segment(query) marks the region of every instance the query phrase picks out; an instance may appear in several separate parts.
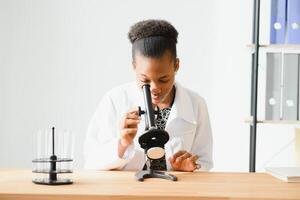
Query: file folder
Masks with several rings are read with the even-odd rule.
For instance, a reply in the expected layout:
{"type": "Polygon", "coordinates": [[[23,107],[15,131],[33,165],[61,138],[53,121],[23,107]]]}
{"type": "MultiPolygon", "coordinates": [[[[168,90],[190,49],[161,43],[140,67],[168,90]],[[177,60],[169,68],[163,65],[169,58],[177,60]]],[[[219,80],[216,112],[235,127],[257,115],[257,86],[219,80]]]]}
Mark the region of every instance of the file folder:
{"type": "Polygon", "coordinates": [[[271,15],[270,34],[270,43],[273,44],[283,44],[285,43],[285,39],[286,33],[285,35],[286,29],[286,10],[287,4],[286,0],[271,0],[271,15]]]}
{"type": "Polygon", "coordinates": [[[265,119],[268,120],[280,120],[281,116],[281,70],[282,58],[281,53],[267,53],[267,58],[266,79],[266,90],[265,111],[265,119]]]}
{"type": "Polygon", "coordinates": [[[287,3],[287,43],[290,44],[300,44],[300,0],[288,0],[287,3]]]}
{"type": "Polygon", "coordinates": [[[282,104],[282,119],[285,120],[298,120],[298,110],[299,82],[298,77],[299,73],[299,55],[297,54],[285,54],[284,56],[283,75],[282,104]]]}

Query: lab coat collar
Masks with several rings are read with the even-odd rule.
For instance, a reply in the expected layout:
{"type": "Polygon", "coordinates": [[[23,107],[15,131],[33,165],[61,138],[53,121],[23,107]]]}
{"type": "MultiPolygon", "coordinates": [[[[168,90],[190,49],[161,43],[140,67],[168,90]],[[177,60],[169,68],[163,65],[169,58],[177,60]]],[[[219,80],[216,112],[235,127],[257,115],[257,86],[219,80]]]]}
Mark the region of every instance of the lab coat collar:
{"type": "Polygon", "coordinates": [[[186,89],[177,82],[176,81],[175,86],[176,90],[174,103],[173,104],[170,115],[168,121],[169,122],[170,122],[174,119],[179,118],[184,119],[184,120],[193,124],[196,124],[195,115],[191,98],[186,89]]]}
{"type": "MultiPolygon", "coordinates": [[[[195,124],[196,124],[196,120],[192,101],[190,96],[188,93],[187,89],[177,82],[176,81],[174,85],[176,90],[175,95],[175,97],[170,114],[167,122],[167,126],[173,119],[180,118],[190,123],[195,124]]],[[[138,105],[142,105],[142,109],[146,109],[144,107],[143,94],[141,88],[138,87],[136,83],[135,84],[136,89],[139,91],[137,98],[138,100],[138,105]]]]}

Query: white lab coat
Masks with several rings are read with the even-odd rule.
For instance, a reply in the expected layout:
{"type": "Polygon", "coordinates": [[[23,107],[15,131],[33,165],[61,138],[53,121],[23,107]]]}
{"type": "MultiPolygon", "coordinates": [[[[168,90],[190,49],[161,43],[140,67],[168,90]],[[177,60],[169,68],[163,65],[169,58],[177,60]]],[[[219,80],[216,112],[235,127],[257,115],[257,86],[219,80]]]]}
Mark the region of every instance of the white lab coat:
{"type": "MultiPolygon", "coordinates": [[[[85,166],[86,169],[93,169],[108,170],[112,169],[129,170],[141,170],[145,163],[145,155],[143,150],[138,142],[138,137],[145,131],[145,120],[143,115],[138,128],[138,132],[132,144],[127,149],[123,157],[119,159],[118,152],[118,142],[120,138],[120,121],[128,110],[140,106],[144,110],[144,103],[142,90],[134,83],[125,84],[113,89],[104,96],[91,120],[88,128],[84,146],[85,166]]],[[[209,118],[207,108],[204,99],[194,92],[181,86],[181,85],[175,82],[176,92],[175,99],[167,122],[165,130],[169,133],[170,139],[165,145],[166,158],[168,170],[172,170],[168,158],[180,150],[185,150],[193,154],[197,154],[199,157],[198,162],[202,165],[200,170],[207,171],[213,167],[212,156],[212,136],[209,118]]]]}

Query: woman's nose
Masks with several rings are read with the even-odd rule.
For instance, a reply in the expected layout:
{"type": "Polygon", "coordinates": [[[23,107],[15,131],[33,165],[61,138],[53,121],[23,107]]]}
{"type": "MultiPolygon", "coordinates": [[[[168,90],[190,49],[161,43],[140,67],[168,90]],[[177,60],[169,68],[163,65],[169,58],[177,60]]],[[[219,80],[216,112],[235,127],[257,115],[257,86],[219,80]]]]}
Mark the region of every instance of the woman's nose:
{"type": "Polygon", "coordinates": [[[161,90],[158,84],[152,83],[151,83],[150,87],[152,95],[153,94],[157,94],[161,92],[161,90]]]}

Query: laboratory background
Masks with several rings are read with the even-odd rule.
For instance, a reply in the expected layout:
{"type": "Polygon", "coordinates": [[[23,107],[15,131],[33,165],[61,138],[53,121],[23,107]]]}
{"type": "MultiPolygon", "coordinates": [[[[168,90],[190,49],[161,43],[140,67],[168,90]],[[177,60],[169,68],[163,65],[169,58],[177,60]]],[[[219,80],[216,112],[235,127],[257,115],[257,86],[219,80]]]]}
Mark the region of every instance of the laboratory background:
{"type": "MultiPolygon", "coordinates": [[[[54,125],[57,129],[70,131],[74,136],[74,169],[84,169],[83,145],[88,124],[99,102],[105,93],[115,86],[135,80],[134,73],[131,64],[131,45],[127,37],[130,26],[138,21],[146,19],[163,19],[172,23],[177,29],[179,33],[177,49],[181,64],[179,71],[176,77],[181,84],[196,91],[206,100],[211,122],[213,137],[213,156],[214,166],[212,171],[248,172],[249,168],[251,108],[251,59],[252,53],[253,0],[191,0],[187,1],[177,0],[125,0],[0,0],[0,168],[31,168],[33,159],[37,158],[37,134],[40,130],[51,129],[54,125]]],[[[299,114],[297,102],[300,100],[288,101],[288,106],[296,106],[297,117],[293,119],[295,123],[262,123],[257,126],[256,171],[264,171],[266,166],[300,166],[299,124],[297,124],[299,114]]],[[[274,105],[275,99],[267,99],[268,89],[267,79],[268,75],[267,61],[278,55],[261,52],[260,57],[258,83],[258,118],[263,119],[275,117],[267,107],[268,102],[274,105]]],[[[271,1],[261,1],[260,42],[265,45],[270,43],[271,1]]]]}

